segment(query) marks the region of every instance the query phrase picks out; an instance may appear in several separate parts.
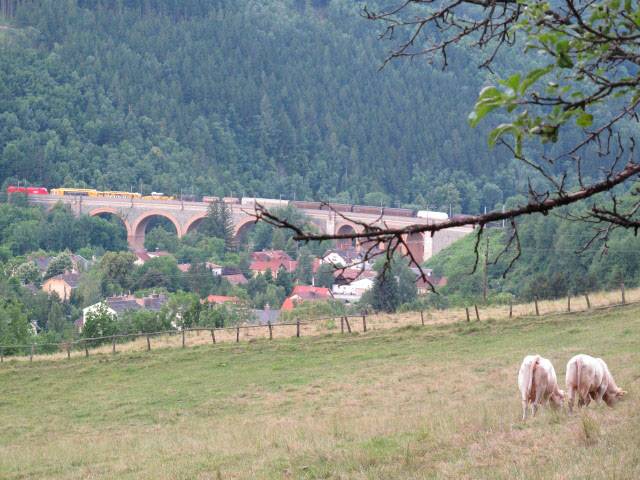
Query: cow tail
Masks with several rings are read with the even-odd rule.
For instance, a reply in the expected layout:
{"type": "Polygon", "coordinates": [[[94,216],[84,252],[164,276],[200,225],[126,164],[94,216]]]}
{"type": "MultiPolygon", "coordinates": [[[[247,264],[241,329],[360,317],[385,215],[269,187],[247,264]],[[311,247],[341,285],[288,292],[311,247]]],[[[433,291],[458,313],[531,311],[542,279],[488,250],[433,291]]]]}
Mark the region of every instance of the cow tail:
{"type": "Polygon", "coordinates": [[[530,365],[529,370],[529,375],[527,389],[526,391],[527,399],[531,399],[531,393],[533,382],[535,368],[538,364],[540,360],[540,356],[538,355],[537,354],[534,360],[530,365]]]}
{"type": "Polygon", "coordinates": [[[579,400],[582,400],[581,389],[580,390],[581,370],[581,363],[582,357],[578,357],[576,360],[577,368],[577,378],[576,382],[578,397],[579,400]]]}

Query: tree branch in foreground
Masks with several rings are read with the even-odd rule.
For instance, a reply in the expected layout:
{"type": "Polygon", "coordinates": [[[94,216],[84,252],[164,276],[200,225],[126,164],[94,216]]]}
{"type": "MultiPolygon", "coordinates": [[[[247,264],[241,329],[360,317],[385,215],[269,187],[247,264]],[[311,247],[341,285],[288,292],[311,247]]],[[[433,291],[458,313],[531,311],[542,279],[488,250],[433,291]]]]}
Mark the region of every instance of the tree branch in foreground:
{"type": "MultiPolygon", "coordinates": [[[[592,197],[600,193],[608,191],[637,175],[640,174],[640,163],[630,162],[618,173],[607,172],[606,178],[600,182],[596,182],[570,193],[561,188],[554,193],[548,192],[541,196],[537,194],[531,196],[531,201],[526,205],[507,210],[447,220],[436,224],[415,224],[401,228],[388,227],[383,217],[379,217],[370,224],[352,219],[343,213],[335,211],[329,204],[324,204],[339,216],[360,226],[362,231],[344,234],[324,233],[316,233],[305,231],[303,227],[272,213],[262,205],[256,204],[253,213],[248,212],[259,221],[292,231],[294,240],[306,242],[330,240],[353,239],[361,240],[364,245],[364,257],[360,264],[372,259],[377,246],[383,245],[385,262],[382,275],[388,270],[394,254],[404,251],[412,263],[419,268],[419,276],[435,291],[426,273],[420,266],[420,262],[414,256],[406,241],[407,236],[414,233],[428,233],[432,236],[437,232],[445,229],[463,226],[478,226],[475,250],[475,261],[472,272],[476,269],[480,255],[478,247],[485,226],[490,223],[508,219],[513,229],[505,247],[492,262],[493,264],[515,244],[517,253],[503,273],[504,277],[520,255],[520,244],[515,219],[521,216],[536,213],[547,214],[557,209],[592,197]]],[[[626,228],[640,229],[640,220],[631,218],[632,213],[622,214],[617,213],[615,200],[612,208],[594,205],[584,216],[583,220],[604,221],[626,228]]],[[[630,211],[636,213],[640,207],[636,207],[630,211]]],[[[595,235],[602,235],[601,231],[595,235]]]]}

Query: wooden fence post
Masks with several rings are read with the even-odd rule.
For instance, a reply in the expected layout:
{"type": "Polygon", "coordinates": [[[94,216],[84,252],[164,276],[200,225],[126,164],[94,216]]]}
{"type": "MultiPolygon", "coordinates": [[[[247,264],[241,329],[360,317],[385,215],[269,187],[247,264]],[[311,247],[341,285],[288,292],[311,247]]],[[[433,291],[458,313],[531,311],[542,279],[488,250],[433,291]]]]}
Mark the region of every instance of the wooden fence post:
{"type": "Polygon", "coordinates": [[[186,344],[186,332],[184,328],[182,330],[182,348],[185,348],[186,344]]]}
{"type": "Polygon", "coordinates": [[[572,293],[568,292],[567,297],[567,311],[570,312],[571,312],[571,294],[572,293]]]}
{"type": "Polygon", "coordinates": [[[89,357],[89,351],[87,342],[84,342],[85,350],[85,356],[88,357],[89,357]]]}
{"type": "Polygon", "coordinates": [[[115,335],[112,339],[112,354],[115,354],[116,352],[116,339],[115,335]]]}
{"type": "Polygon", "coordinates": [[[270,321],[268,321],[267,326],[268,324],[269,334],[269,339],[271,340],[273,338],[272,325],[270,321]]]}
{"type": "Polygon", "coordinates": [[[67,355],[68,359],[70,359],[70,355],[71,351],[70,342],[67,342],[67,355]]]}
{"type": "Polygon", "coordinates": [[[366,316],[367,315],[363,315],[362,317],[363,327],[363,331],[365,332],[367,331],[366,316]]]}
{"type": "Polygon", "coordinates": [[[341,323],[341,332],[343,335],[344,331],[344,317],[340,317],[341,323]]]}
{"type": "Polygon", "coordinates": [[[296,337],[299,338],[300,334],[300,321],[301,320],[297,319],[296,324],[296,337]]]}
{"type": "Polygon", "coordinates": [[[215,332],[215,328],[212,328],[211,331],[212,343],[215,344],[216,344],[215,332]]]}
{"type": "Polygon", "coordinates": [[[421,323],[423,327],[424,325],[424,317],[422,309],[420,312],[421,319],[421,323]]]}
{"type": "Polygon", "coordinates": [[[466,313],[466,317],[467,321],[470,321],[470,316],[468,307],[465,307],[466,313]]]}
{"type": "Polygon", "coordinates": [[[625,296],[625,286],[623,282],[621,285],[621,290],[622,304],[624,304],[626,303],[625,296]]]}
{"type": "Polygon", "coordinates": [[[147,350],[150,351],[151,349],[150,336],[148,333],[146,336],[147,346],[147,350]]]}
{"type": "Polygon", "coordinates": [[[30,362],[32,362],[33,357],[34,353],[34,349],[35,347],[36,346],[32,345],[30,351],[29,363],[30,362]]]}
{"type": "Polygon", "coordinates": [[[236,342],[239,342],[240,332],[240,327],[238,323],[236,330],[236,342]]]}
{"type": "Polygon", "coordinates": [[[351,333],[351,329],[350,324],[348,320],[348,317],[346,316],[344,317],[348,331],[348,333],[351,333]]]}
{"type": "Polygon", "coordinates": [[[509,318],[512,318],[513,314],[513,308],[512,301],[510,298],[509,303],[509,318]]]}
{"type": "Polygon", "coordinates": [[[591,307],[589,298],[587,293],[585,291],[585,297],[587,304],[587,308],[590,309],[591,307]]]}
{"type": "Polygon", "coordinates": [[[478,307],[477,305],[474,305],[475,309],[476,316],[478,321],[480,320],[479,312],[478,307]]]}
{"type": "Polygon", "coordinates": [[[538,300],[537,296],[534,296],[534,300],[535,306],[536,316],[539,316],[539,313],[538,300]]]}
{"type": "Polygon", "coordinates": [[[4,347],[0,347],[0,363],[3,363],[4,357],[4,347]]]}

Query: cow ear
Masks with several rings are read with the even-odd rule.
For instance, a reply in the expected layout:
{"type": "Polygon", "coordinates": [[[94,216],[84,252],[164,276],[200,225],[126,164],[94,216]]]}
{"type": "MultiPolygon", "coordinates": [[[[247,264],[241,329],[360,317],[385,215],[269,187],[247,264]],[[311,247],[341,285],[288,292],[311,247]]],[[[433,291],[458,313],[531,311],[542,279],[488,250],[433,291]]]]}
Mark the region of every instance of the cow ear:
{"type": "Polygon", "coordinates": [[[628,392],[623,390],[620,390],[617,395],[621,397],[627,395],[628,392]]]}

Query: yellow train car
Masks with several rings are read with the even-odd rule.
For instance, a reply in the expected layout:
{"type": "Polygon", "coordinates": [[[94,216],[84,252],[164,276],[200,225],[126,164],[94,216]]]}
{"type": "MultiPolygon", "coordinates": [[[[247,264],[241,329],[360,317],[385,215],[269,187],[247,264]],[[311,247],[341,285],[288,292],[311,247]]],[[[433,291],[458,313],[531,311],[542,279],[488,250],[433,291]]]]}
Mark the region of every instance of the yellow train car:
{"type": "Polygon", "coordinates": [[[95,193],[98,192],[94,189],[87,189],[65,188],[58,188],[54,189],[51,189],[50,194],[53,195],[58,195],[65,196],[63,195],[84,196],[96,196],[95,193]]]}
{"type": "Polygon", "coordinates": [[[167,196],[162,193],[154,192],[152,192],[152,194],[148,196],[143,196],[142,199],[149,200],[158,200],[169,201],[176,200],[175,198],[171,196],[167,196]]]}
{"type": "Polygon", "coordinates": [[[142,198],[141,194],[139,193],[120,191],[100,191],[98,196],[104,197],[119,198],[129,198],[138,199],[142,198]]]}

